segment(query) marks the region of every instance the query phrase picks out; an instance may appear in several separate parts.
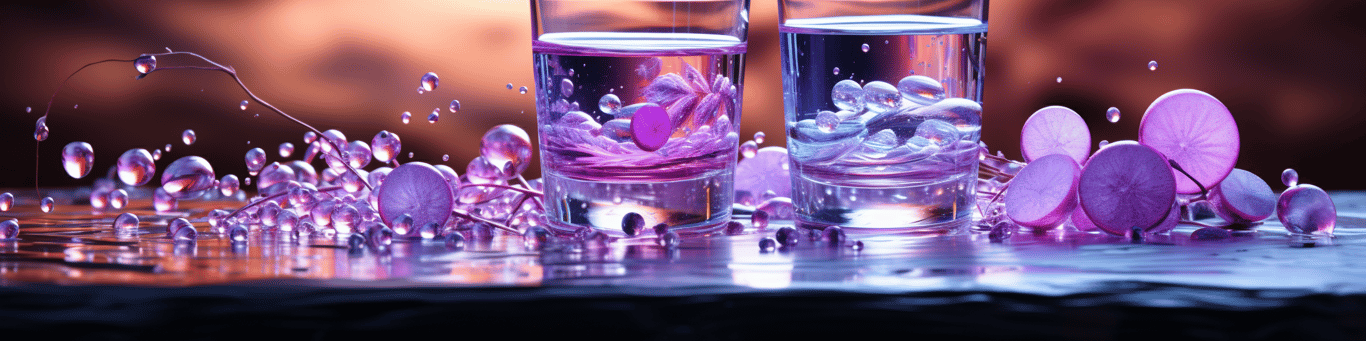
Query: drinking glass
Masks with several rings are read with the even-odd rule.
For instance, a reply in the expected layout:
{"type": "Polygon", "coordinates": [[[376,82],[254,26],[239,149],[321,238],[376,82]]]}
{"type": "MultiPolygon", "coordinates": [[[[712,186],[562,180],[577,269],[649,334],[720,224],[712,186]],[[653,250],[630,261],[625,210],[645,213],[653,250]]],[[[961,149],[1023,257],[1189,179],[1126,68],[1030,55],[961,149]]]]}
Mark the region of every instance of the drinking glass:
{"type": "Polygon", "coordinates": [[[981,121],[982,65],[987,28],[987,0],[779,0],[782,70],[785,99],[785,116],[792,175],[792,195],[798,225],[813,228],[835,225],[850,229],[901,229],[912,232],[957,232],[971,220],[974,203],[981,121]]]}
{"type": "Polygon", "coordinates": [[[620,235],[624,221],[633,226],[640,223],[631,212],[641,215],[645,231],[661,223],[680,233],[693,233],[721,226],[729,220],[733,198],[732,183],[737,154],[749,1],[743,0],[660,1],[583,0],[532,0],[534,61],[537,109],[547,219],[553,230],[575,232],[587,227],[620,235]]]}

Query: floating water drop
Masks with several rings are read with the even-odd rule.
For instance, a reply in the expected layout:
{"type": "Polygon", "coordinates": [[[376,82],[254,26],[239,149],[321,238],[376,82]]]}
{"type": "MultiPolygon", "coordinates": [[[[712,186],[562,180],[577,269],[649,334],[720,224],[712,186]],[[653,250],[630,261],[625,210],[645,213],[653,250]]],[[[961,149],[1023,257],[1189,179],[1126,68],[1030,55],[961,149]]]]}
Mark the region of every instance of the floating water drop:
{"type": "Polygon", "coordinates": [[[1281,176],[1281,180],[1284,185],[1288,187],[1293,187],[1297,185],[1299,179],[1297,171],[1291,168],[1287,168],[1282,172],[1281,176]]]}
{"type": "Polygon", "coordinates": [[[561,94],[564,98],[568,98],[572,96],[574,92],[574,85],[572,81],[567,78],[563,78],[559,86],[561,94]]]}
{"type": "Polygon", "coordinates": [[[862,52],[866,53],[870,51],[870,45],[865,43],[866,44],[862,44],[861,48],[862,52]]]}
{"type": "Polygon", "coordinates": [[[1155,71],[1157,68],[1158,67],[1158,63],[1154,60],[1152,61],[1150,61],[1147,65],[1149,70],[1151,71],[1155,71]]]}
{"type": "Polygon", "coordinates": [[[840,73],[840,68],[838,67],[834,67],[832,70],[833,75],[839,75],[840,73]]]}
{"type": "Polygon", "coordinates": [[[129,201],[128,193],[123,189],[115,189],[109,193],[107,199],[110,207],[114,209],[120,209],[125,208],[129,201]]]}
{"type": "Polygon", "coordinates": [[[279,145],[278,152],[280,157],[285,158],[289,158],[294,151],[294,145],[288,142],[284,142],[279,145]]]}
{"type": "Polygon", "coordinates": [[[750,158],[755,156],[758,149],[756,141],[746,141],[739,146],[741,155],[746,158],[750,158]]]}
{"type": "Polygon", "coordinates": [[[768,225],[769,221],[769,216],[767,212],[757,210],[752,213],[751,218],[751,225],[760,230],[766,229],[768,225]]]}
{"type": "Polygon", "coordinates": [[[1121,117],[1121,113],[1119,109],[1115,107],[1110,107],[1106,112],[1106,120],[1112,123],[1117,123],[1121,117]]]}
{"type": "Polygon", "coordinates": [[[55,208],[55,200],[51,197],[44,197],[40,202],[40,210],[45,213],[51,213],[55,208]]]}
{"type": "Polygon", "coordinates": [[[761,144],[764,143],[764,138],[765,140],[766,135],[763,131],[759,131],[754,134],[753,139],[757,144],[761,144]]]}
{"type": "Polygon", "coordinates": [[[408,124],[410,121],[412,116],[411,112],[407,111],[404,111],[400,116],[401,122],[404,124],[408,124]]]}
{"type": "Polygon", "coordinates": [[[309,144],[311,144],[317,140],[318,136],[317,134],[312,131],[308,131],[303,135],[303,139],[304,143],[309,144]]]}
{"type": "Polygon", "coordinates": [[[528,92],[528,88],[525,86],[523,86],[519,88],[519,93],[521,94],[525,94],[528,92]]]}
{"type": "Polygon", "coordinates": [[[607,114],[614,114],[622,107],[622,103],[618,96],[613,94],[608,94],[601,97],[599,101],[599,108],[602,113],[607,114]]]}
{"type": "Polygon", "coordinates": [[[532,153],[532,146],[528,134],[520,127],[509,124],[502,124],[492,128],[481,138],[480,149],[481,156],[489,163],[499,169],[510,170],[509,174],[504,174],[504,180],[517,176],[526,170],[530,164],[532,153]]]}
{"type": "Polygon", "coordinates": [[[450,103],[448,110],[452,113],[457,113],[461,110],[461,105],[459,101],[457,100],[452,100],[450,103]]]}
{"type": "Polygon", "coordinates": [[[131,186],[140,186],[150,182],[155,173],[155,165],[151,153],[144,149],[131,149],[122,154],[117,161],[116,167],[119,178],[124,184],[131,186]]]}
{"type": "Polygon", "coordinates": [[[1059,76],[1059,77],[1056,78],[1056,82],[1059,83],[1061,83],[1062,79],[1063,78],[1059,76]]]}
{"type": "Polygon", "coordinates": [[[32,108],[30,107],[26,107],[25,110],[26,113],[30,113],[32,112],[32,108]]]}
{"type": "Polygon", "coordinates": [[[414,152],[409,152],[408,154],[408,158],[410,158],[410,159],[414,157],[415,156],[414,152]]]}
{"type": "Polygon", "coordinates": [[[264,150],[260,148],[254,148],[245,153],[245,163],[251,176],[256,176],[265,165],[266,161],[266,154],[264,150]]]}
{"type": "Polygon", "coordinates": [[[356,140],[350,142],[347,146],[346,154],[348,163],[352,168],[360,169],[369,164],[372,156],[372,148],[365,142],[360,140],[356,140]]]}
{"type": "Polygon", "coordinates": [[[436,123],[439,119],[440,113],[439,109],[434,109],[427,117],[427,121],[430,123],[436,123]]]}
{"type": "Polygon", "coordinates": [[[0,240],[12,240],[18,237],[19,233],[19,225],[17,219],[12,218],[0,221],[0,240]]]}
{"type": "Polygon", "coordinates": [[[157,61],[155,56],[143,54],[134,60],[134,64],[137,71],[141,74],[148,74],[156,69],[157,61]]]}
{"type": "Polygon", "coordinates": [[[244,111],[247,109],[249,102],[246,100],[242,100],[239,104],[239,109],[244,111]]]}
{"type": "Polygon", "coordinates": [[[158,212],[168,212],[176,210],[178,207],[178,200],[168,194],[162,189],[158,187],[154,191],[153,201],[154,209],[158,212]]]}
{"type": "Polygon", "coordinates": [[[94,159],[92,146],[85,142],[78,141],[69,143],[63,148],[62,155],[62,163],[67,174],[73,178],[79,179],[85,176],[90,172],[94,159]]]}
{"type": "Polygon", "coordinates": [[[178,159],[167,166],[163,172],[161,188],[169,195],[177,199],[191,199],[199,197],[208,190],[214,187],[215,181],[214,171],[208,161],[198,156],[188,156],[178,159]]]}
{"type": "Polygon", "coordinates": [[[187,129],[182,132],[182,142],[186,145],[192,145],[196,140],[196,134],[193,130],[187,129]]]}
{"type": "Polygon", "coordinates": [[[164,148],[163,148],[165,152],[170,152],[172,149],[172,145],[168,143],[169,144],[164,145],[164,148]]]}
{"type": "Polygon", "coordinates": [[[0,193],[0,212],[8,211],[13,205],[14,199],[14,195],[9,192],[0,193]]]}
{"type": "Polygon", "coordinates": [[[864,104],[864,91],[858,83],[852,80],[841,80],[832,87],[831,93],[831,97],[836,107],[842,110],[846,110],[856,112],[863,110],[864,104]]]}
{"type": "Polygon", "coordinates": [[[236,194],[236,193],[240,188],[239,178],[233,174],[227,174],[222,177],[218,184],[219,192],[225,197],[230,197],[236,194]]]}
{"type": "Polygon", "coordinates": [[[401,142],[398,135],[387,131],[381,131],[373,137],[371,144],[372,152],[374,159],[382,163],[388,163],[396,157],[401,148],[401,142]]]}
{"type": "Polygon", "coordinates": [[[137,229],[140,222],[139,218],[134,213],[122,213],[113,221],[112,228],[117,232],[128,232],[137,229]]]}
{"type": "Polygon", "coordinates": [[[49,129],[45,122],[46,120],[46,115],[37,119],[35,127],[34,136],[35,140],[40,141],[44,141],[48,138],[49,134],[49,129]]]}
{"type": "Polygon", "coordinates": [[[435,90],[439,85],[439,78],[437,74],[433,72],[428,72],[421,77],[419,90],[429,92],[435,90]]]}
{"type": "Polygon", "coordinates": [[[441,159],[442,159],[443,162],[449,161],[450,158],[448,154],[443,154],[441,159]]]}
{"type": "Polygon", "coordinates": [[[511,90],[515,87],[514,86],[513,83],[507,83],[506,85],[506,89],[511,90]]]}

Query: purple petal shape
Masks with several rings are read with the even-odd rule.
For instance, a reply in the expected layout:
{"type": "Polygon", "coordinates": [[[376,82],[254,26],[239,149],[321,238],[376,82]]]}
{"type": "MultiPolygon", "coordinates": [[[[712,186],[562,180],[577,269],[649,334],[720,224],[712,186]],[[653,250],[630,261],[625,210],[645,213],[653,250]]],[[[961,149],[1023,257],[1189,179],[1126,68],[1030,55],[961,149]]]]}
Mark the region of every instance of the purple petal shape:
{"type": "Polygon", "coordinates": [[[653,81],[642,90],[642,96],[648,101],[664,106],[670,106],[681,98],[692,95],[694,91],[680,75],[673,73],[668,73],[655,78],[653,81]]]}

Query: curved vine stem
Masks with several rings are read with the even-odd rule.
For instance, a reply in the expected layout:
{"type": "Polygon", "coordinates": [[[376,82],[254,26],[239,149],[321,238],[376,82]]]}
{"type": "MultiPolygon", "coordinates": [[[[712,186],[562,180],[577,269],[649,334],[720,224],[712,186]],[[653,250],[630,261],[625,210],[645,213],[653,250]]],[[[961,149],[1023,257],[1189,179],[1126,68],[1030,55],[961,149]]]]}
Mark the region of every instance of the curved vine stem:
{"type": "MultiPolygon", "coordinates": [[[[54,91],[48,102],[43,115],[39,118],[44,120],[49,116],[53,104],[58,94],[64,87],[76,74],[89,67],[100,64],[112,62],[133,62],[137,59],[128,60],[120,59],[108,59],[89,63],[82,66],[72,73],[62,81],[54,91]]],[[[42,196],[38,183],[40,164],[39,160],[40,150],[38,147],[42,141],[38,141],[35,137],[35,173],[34,178],[35,194],[42,196]]]]}

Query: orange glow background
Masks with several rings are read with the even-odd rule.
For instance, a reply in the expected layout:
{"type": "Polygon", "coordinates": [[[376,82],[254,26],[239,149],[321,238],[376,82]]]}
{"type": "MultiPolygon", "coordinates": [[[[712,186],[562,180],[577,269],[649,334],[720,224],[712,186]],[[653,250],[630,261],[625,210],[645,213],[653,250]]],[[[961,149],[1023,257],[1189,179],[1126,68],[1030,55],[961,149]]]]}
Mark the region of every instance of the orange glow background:
{"type": "MultiPolygon", "coordinates": [[[[510,122],[535,133],[533,95],[517,93],[515,87],[532,86],[529,3],[509,0],[472,0],[437,2],[310,1],[226,2],[119,1],[6,4],[0,14],[5,52],[0,68],[5,90],[0,95],[0,187],[32,186],[33,124],[61,80],[86,62],[171,50],[196,52],[235,68],[258,96],[322,129],[339,128],[350,138],[368,140],[382,128],[399,134],[414,160],[439,163],[444,153],[457,171],[478,153],[478,138],[491,126],[510,122]],[[419,76],[430,71],[441,75],[441,85],[434,93],[416,94],[419,76]],[[440,122],[430,125],[423,119],[434,107],[443,110],[440,122]],[[445,110],[452,98],[462,101],[462,111],[452,114],[445,110]],[[402,111],[413,112],[413,124],[402,125],[397,118],[402,111]]],[[[990,5],[983,141],[1017,159],[1019,127],[1032,111],[1048,105],[1067,105],[1087,118],[1096,141],[1135,139],[1140,116],[1152,100],[1171,89],[1194,88],[1214,94],[1233,111],[1242,135],[1242,153],[1238,165],[1261,176],[1279,190],[1278,175],[1286,167],[1298,168],[1303,181],[1331,189],[1366,189],[1358,170],[1366,108],[1366,26],[1349,13],[1362,13],[1363,3],[1350,1],[1014,1],[998,0],[990,5]],[[1124,113],[1118,125],[1103,121],[1104,111],[1113,105],[1124,113]],[[1161,64],[1156,72],[1145,68],[1150,59],[1161,64]]],[[[243,113],[236,104],[247,97],[222,73],[187,70],[155,73],[140,81],[129,63],[93,67],[75,77],[52,103],[51,138],[41,146],[42,186],[89,185],[92,178],[73,180],[60,170],[59,151],[69,141],[86,141],[95,146],[95,175],[101,175],[125,149],[174,146],[159,165],[190,154],[207,157],[221,174],[245,175],[243,154],[252,147],[267,149],[271,161],[280,160],[274,149],[282,142],[295,143],[297,159],[303,152],[302,129],[255,105],[243,113]],[[178,142],[181,130],[196,130],[200,141],[190,147],[178,142]]],[[[775,1],[752,1],[742,136],[767,131],[766,145],[784,145],[775,1]]],[[[181,65],[191,60],[162,58],[160,66],[181,65]]]]}

